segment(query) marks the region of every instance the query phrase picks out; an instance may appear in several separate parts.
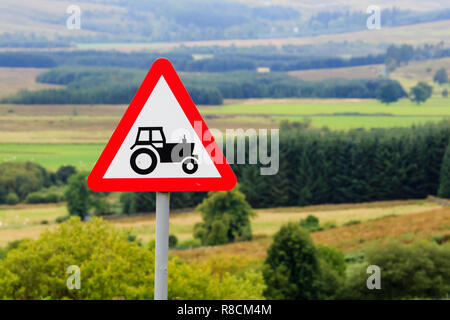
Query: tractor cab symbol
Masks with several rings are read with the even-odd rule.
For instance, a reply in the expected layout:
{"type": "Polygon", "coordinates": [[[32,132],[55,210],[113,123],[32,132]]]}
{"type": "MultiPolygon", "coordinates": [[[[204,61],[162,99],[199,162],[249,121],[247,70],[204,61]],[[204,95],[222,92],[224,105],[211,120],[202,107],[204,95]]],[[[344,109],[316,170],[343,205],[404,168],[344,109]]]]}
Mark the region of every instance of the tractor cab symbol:
{"type": "Polygon", "coordinates": [[[192,155],[195,143],[187,143],[184,135],[181,143],[167,143],[162,127],[139,127],[135,143],[131,148],[132,151],[135,147],[139,147],[132,153],[130,160],[131,168],[138,174],[144,175],[149,174],[154,171],[158,163],[181,163],[183,171],[187,174],[194,174],[198,168],[198,155],[192,155]]]}

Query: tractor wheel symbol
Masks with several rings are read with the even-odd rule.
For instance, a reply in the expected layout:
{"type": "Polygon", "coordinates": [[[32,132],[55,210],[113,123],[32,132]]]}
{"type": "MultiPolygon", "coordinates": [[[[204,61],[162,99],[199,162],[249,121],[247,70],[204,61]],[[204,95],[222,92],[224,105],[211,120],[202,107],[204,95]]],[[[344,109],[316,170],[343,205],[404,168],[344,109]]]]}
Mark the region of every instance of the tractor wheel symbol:
{"type": "Polygon", "coordinates": [[[192,174],[196,172],[198,168],[198,164],[196,160],[197,159],[189,158],[187,159],[185,159],[182,163],[182,167],[183,171],[187,174],[192,174]]]}
{"type": "Polygon", "coordinates": [[[155,154],[151,149],[142,148],[133,152],[133,153],[130,159],[130,164],[133,170],[137,173],[143,175],[149,174],[154,171],[157,165],[157,158],[155,154]]]}

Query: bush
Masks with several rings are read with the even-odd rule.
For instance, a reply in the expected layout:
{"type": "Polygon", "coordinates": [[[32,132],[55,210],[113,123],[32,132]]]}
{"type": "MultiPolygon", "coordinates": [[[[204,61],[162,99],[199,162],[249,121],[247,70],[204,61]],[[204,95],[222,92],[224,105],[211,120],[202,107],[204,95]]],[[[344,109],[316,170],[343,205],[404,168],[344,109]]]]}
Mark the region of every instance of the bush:
{"type": "Polygon", "coordinates": [[[207,197],[196,209],[201,212],[203,222],[195,225],[194,230],[194,237],[200,239],[202,244],[211,245],[222,244],[236,241],[237,240],[250,240],[252,237],[251,231],[250,218],[256,214],[245,200],[245,196],[236,188],[230,191],[210,192],[207,197]]]}
{"type": "Polygon", "coordinates": [[[319,220],[317,217],[310,215],[308,215],[307,218],[301,220],[300,222],[300,226],[306,229],[311,232],[317,231],[321,230],[321,227],[319,225],[319,220]]]}
{"type": "Polygon", "coordinates": [[[411,101],[415,102],[419,104],[426,101],[427,99],[431,97],[433,88],[425,82],[421,81],[417,83],[417,85],[411,88],[410,97],[411,101]]]}
{"type": "Polygon", "coordinates": [[[179,250],[188,249],[197,248],[202,246],[201,241],[198,239],[191,239],[180,242],[177,246],[176,249],[181,249],[179,250]]]}
{"type": "MultiPolygon", "coordinates": [[[[46,231],[35,241],[25,241],[16,249],[9,252],[5,260],[0,260],[0,298],[15,299],[41,299],[47,297],[54,299],[112,299],[117,296],[127,299],[152,299],[154,278],[154,251],[142,248],[135,242],[128,241],[126,232],[117,229],[112,225],[96,217],[83,224],[78,218],[73,218],[51,231],[46,231]],[[66,285],[67,275],[66,270],[71,265],[78,265],[81,270],[81,290],[69,290],[66,285]]],[[[221,276],[215,275],[208,265],[190,265],[172,257],[169,262],[169,299],[260,299],[263,286],[261,275],[253,272],[238,277],[228,274],[221,276]]]]}
{"type": "Polygon", "coordinates": [[[6,204],[11,205],[15,205],[19,203],[19,198],[16,193],[11,192],[7,194],[6,200],[6,204]]]}
{"type": "Polygon", "coordinates": [[[326,222],[320,227],[324,230],[332,229],[337,227],[337,226],[336,222],[332,221],[328,221],[326,222]]]}
{"type": "Polygon", "coordinates": [[[321,274],[321,278],[322,282],[321,287],[325,299],[335,299],[338,295],[341,289],[345,282],[346,263],[345,261],[344,254],[338,250],[327,246],[319,245],[317,247],[319,260],[320,264],[321,274]]]}
{"type": "Polygon", "coordinates": [[[186,264],[177,259],[172,259],[169,265],[169,295],[169,299],[192,300],[190,299],[201,300],[214,300],[218,299],[225,300],[259,300],[263,299],[262,293],[264,289],[264,284],[262,274],[251,270],[239,276],[235,276],[229,273],[221,275],[215,273],[211,266],[207,264],[186,264]]]}
{"type": "Polygon", "coordinates": [[[65,193],[65,198],[67,201],[67,207],[70,215],[74,215],[79,216],[83,221],[91,210],[95,215],[104,215],[111,214],[111,209],[108,202],[104,199],[108,193],[94,192],[89,189],[87,185],[87,173],[79,173],[74,175],[69,178],[65,193]]]}
{"type": "Polygon", "coordinates": [[[31,204],[48,203],[57,203],[63,200],[62,199],[58,194],[43,190],[41,191],[35,192],[28,194],[26,198],[25,199],[25,203],[31,204]]]}
{"type": "Polygon", "coordinates": [[[360,224],[362,222],[359,220],[351,220],[343,224],[343,226],[348,226],[360,224]]]}
{"type": "Polygon", "coordinates": [[[377,90],[377,99],[381,101],[383,103],[387,104],[398,101],[398,99],[402,96],[402,92],[401,92],[398,87],[395,83],[391,83],[387,82],[389,83],[384,83],[379,86],[377,90]]]}
{"type": "Polygon", "coordinates": [[[441,85],[448,82],[449,80],[447,73],[445,68],[439,68],[441,69],[437,70],[433,77],[433,81],[441,85]]]}
{"type": "Polygon", "coordinates": [[[56,175],[57,180],[62,182],[65,185],[70,177],[71,176],[77,173],[76,168],[73,166],[69,166],[71,165],[67,166],[62,166],[57,170],[56,175]]]}
{"type": "MultiPolygon", "coordinates": [[[[23,241],[27,241],[22,239],[23,240],[16,240],[9,242],[7,246],[3,248],[0,248],[0,260],[5,259],[9,251],[10,251],[17,248],[23,241]]],[[[1,295],[0,297],[1,299],[1,295]]]]}
{"type": "Polygon", "coordinates": [[[264,279],[267,287],[264,292],[264,296],[269,299],[292,299],[296,300],[311,299],[317,299],[322,297],[322,285],[321,272],[319,262],[318,253],[307,231],[299,226],[299,224],[290,223],[285,225],[275,234],[273,242],[268,251],[268,255],[264,263],[263,272],[264,279]]]}
{"type": "Polygon", "coordinates": [[[438,197],[446,198],[450,199],[450,144],[449,144],[444,155],[441,167],[440,182],[438,193],[438,197]]]}
{"type": "Polygon", "coordinates": [[[178,240],[176,236],[174,235],[169,235],[169,248],[175,248],[177,246],[178,240]]]}
{"type": "MultiPolygon", "coordinates": [[[[120,202],[122,206],[122,213],[127,214],[151,212],[155,211],[156,200],[156,196],[154,192],[133,192],[131,193],[127,192],[120,195],[120,202]]],[[[170,205],[171,209],[184,208],[188,208],[197,206],[204,199],[207,194],[206,192],[171,192],[170,199],[170,205]]]]}
{"type": "Polygon", "coordinates": [[[156,198],[155,193],[151,192],[135,192],[133,193],[122,193],[120,197],[120,201],[122,205],[122,212],[125,214],[142,213],[155,211],[156,202],[156,198]]]}
{"type": "Polygon", "coordinates": [[[343,292],[342,297],[348,299],[401,299],[424,298],[440,299],[448,296],[450,292],[450,244],[439,245],[431,242],[421,242],[419,243],[409,244],[391,243],[384,247],[371,249],[366,254],[366,263],[361,266],[357,267],[348,279],[343,292]],[[381,290],[371,290],[367,289],[366,282],[369,276],[366,271],[368,265],[376,265],[380,267],[381,271],[381,290]]]}
{"type": "Polygon", "coordinates": [[[55,220],[56,223],[61,223],[66,221],[70,219],[70,215],[66,215],[66,216],[57,217],[55,220]]]}
{"type": "Polygon", "coordinates": [[[134,207],[134,195],[133,193],[125,192],[120,195],[119,202],[121,203],[122,209],[122,213],[128,215],[136,212],[135,208],[134,207]]]}
{"type": "Polygon", "coordinates": [[[0,164],[0,204],[6,203],[6,198],[9,193],[15,193],[19,198],[19,200],[24,200],[26,196],[30,193],[46,187],[50,186],[50,180],[47,171],[39,165],[29,162],[24,163],[18,162],[4,162],[0,164]]]}
{"type": "Polygon", "coordinates": [[[87,174],[81,173],[72,176],[69,178],[67,188],[65,193],[65,197],[67,201],[67,205],[68,209],[70,215],[74,215],[79,216],[83,221],[86,216],[90,207],[90,195],[92,191],[88,188],[87,183],[87,174]]]}
{"type": "Polygon", "coordinates": [[[349,264],[360,263],[364,261],[364,256],[365,258],[364,252],[350,252],[352,253],[347,253],[345,256],[345,262],[349,264]]]}

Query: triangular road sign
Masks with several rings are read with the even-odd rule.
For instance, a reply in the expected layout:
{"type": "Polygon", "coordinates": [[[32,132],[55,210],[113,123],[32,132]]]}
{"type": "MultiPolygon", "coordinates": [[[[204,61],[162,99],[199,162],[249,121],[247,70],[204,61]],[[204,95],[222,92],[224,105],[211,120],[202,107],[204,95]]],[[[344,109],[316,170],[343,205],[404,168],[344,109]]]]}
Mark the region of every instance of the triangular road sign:
{"type": "Polygon", "coordinates": [[[226,159],[210,133],[205,123],[170,62],[165,59],[158,59],[154,63],[94,167],[88,178],[88,186],[94,191],[189,191],[230,190],[236,185],[236,178],[226,159]]]}

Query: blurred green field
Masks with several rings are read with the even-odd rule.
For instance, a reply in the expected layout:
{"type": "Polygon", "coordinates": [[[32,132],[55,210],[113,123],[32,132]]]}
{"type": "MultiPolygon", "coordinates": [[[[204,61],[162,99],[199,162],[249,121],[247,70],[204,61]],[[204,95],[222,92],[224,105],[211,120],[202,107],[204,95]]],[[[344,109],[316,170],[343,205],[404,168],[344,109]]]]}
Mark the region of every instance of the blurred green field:
{"type": "Polygon", "coordinates": [[[9,161],[22,161],[20,162],[30,161],[38,163],[51,170],[55,170],[64,165],[74,165],[80,170],[91,170],[95,162],[98,158],[104,146],[103,144],[26,144],[15,144],[10,143],[6,144],[0,144],[0,162],[9,161]]]}
{"type": "Polygon", "coordinates": [[[363,128],[367,129],[374,128],[407,127],[450,118],[450,99],[435,96],[419,106],[407,99],[402,99],[396,103],[385,105],[373,99],[319,99],[285,100],[278,101],[269,99],[265,100],[251,100],[243,104],[233,104],[215,107],[208,107],[201,109],[203,114],[227,117],[240,117],[244,116],[265,119],[301,121],[305,118],[310,119],[313,127],[326,127],[336,130],[347,130],[357,128],[363,128]]]}
{"type": "Polygon", "coordinates": [[[6,205],[0,206],[0,228],[5,229],[13,228],[14,229],[26,227],[28,225],[40,223],[45,220],[49,223],[54,223],[56,218],[67,215],[68,212],[65,204],[37,204],[29,205],[22,204],[14,206],[8,206],[6,205]]]}
{"type": "Polygon", "coordinates": [[[305,115],[310,116],[319,115],[349,115],[358,113],[364,115],[370,114],[375,115],[416,116],[439,116],[441,117],[450,116],[450,98],[437,97],[435,96],[426,101],[425,103],[418,105],[407,99],[402,99],[395,103],[387,105],[383,104],[376,100],[372,99],[297,99],[294,100],[284,99],[278,102],[273,99],[262,99],[258,101],[255,99],[243,104],[235,104],[213,107],[201,108],[202,114],[237,114],[241,115],[245,114],[258,115],[305,115]]]}

